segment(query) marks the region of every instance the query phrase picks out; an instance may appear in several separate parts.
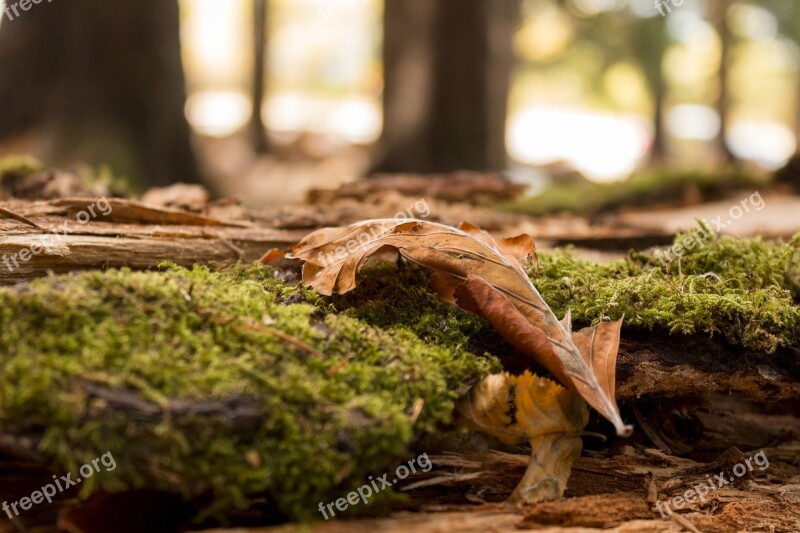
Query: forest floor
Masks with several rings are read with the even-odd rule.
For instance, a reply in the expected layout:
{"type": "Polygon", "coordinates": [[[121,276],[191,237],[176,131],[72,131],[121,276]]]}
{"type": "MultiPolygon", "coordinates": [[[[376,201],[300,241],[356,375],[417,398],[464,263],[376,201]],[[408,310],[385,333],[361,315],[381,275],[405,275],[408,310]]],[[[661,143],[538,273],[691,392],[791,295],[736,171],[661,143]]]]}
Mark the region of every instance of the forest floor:
{"type": "MultiPolygon", "coordinates": [[[[220,335],[241,334],[218,309],[267,307],[277,329],[289,328],[299,338],[303,327],[284,322],[282,307],[312,303],[317,307],[306,341],[316,346],[317,313],[324,309],[328,333],[355,327],[335,315],[365,321],[357,328],[374,328],[378,336],[408,327],[414,352],[426,332],[454,336],[436,340],[431,351],[461,338],[440,324],[456,325],[469,339],[468,350],[502,356],[509,347],[472,322],[449,322],[443,313],[432,324],[374,319],[353,300],[321,302],[248,271],[231,275],[230,295],[209,293],[208,301],[194,294],[220,281],[201,272],[165,271],[142,279],[125,273],[74,278],[70,273],[122,267],[150,270],[165,260],[182,266],[255,262],[268,248],[289,246],[317,227],[346,225],[362,219],[390,217],[414,207],[428,219],[453,225],[465,219],[501,236],[530,233],[546,256],[541,291],[554,307],[572,305],[576,320],[592,321],[591,295],[609,294],[616,303],[615,283],[628,283],[626,275],[612,270],[629,252],[673,244],[677,231],[695,227],[699,218],[742,240],[699,243],[708,256],[683,250],[661,278],[647,278],[652,272],[635,258],[629,265],[642,287],[674,278],[685,303],[719,296],[705,314],[686,306],[684,322],[670,318],[627,315],[633,327],[624,329],[618,364],[618,399],[638,430],[631,439],[614,439],[602,421],[594,417],[588,429],[606,435],[608,442],[588,437],[562,500],[518,507],[503,503],[521,477],[530,458],[524,449],[496,447],[491,440],[456,445],[430,444],[425,449],[436,469],[410,477],[402,499],[383,501],[326,521],[258,527],[275,519],[259,512],[237,517],[237,528],[210,529],[215,532],[504,531],[698,531],[797,532],[800,526],[800,352],[792,327],[773,317],[797,316],[798,261],[790,258],[778,273],[779,260],[770,255],[761,273],[758,255],[779,253],[747,238],[759,235],[788,241],[800,231],[800,197],[780,193],[743,191],[714,202],[658,208],[642,206],[590,217],[571,215],[532,217],[495,211],[486,203],[454,200],[506,194],[484,186],[487,180],[458,180],[438,189],[408,187],[402,193],[344,187],[339,193],[319,192],[316,203],[268,208],[254,212],[233,201],[210,202],[196,189],[150,192],[147,204],[121,198],[97,205],[97,191],[82,190],[57,173],[30,186],[70,190],[43,201],[7,197],[0,205],[7,215],[0,219],[0,253],[18,253],[38,243],[43,250],[8,271],[0,264],[2,295],[11,304],[0,318],[14,325],[14,334],[43,350],[67,350],[31,317],[29,323],[14,315],[12,305],[23,305],[26,313],[62,311],[64,328],[86,335],[80,302],[101,302],[92,311],[95,324],[118,322],[134,334],[135,318],[146,311],[166,313],[162,320],[169,326],[172,313],[187,312],[178,330],[188,343],[213,321],[214,334],[202,341],[216,343],[220,335]],[[763,303],[745,299],[747,291],[715,294],[713,275],[732,286],[752,276],[766,277],[758,289],[782,291],[789,300],[763,303]],[[583,263],[559,258],[564,246],[573,246],[575,256],[590,259],[585,279],[579,279],[583,263]],[[279,298],[250,301],[254,284],[265,286],[279,298]],[[660,325],[679,322],[697,329],[692,333],[670,331],[660,325]],[[157,292],[161,283],[166,291],[176,291],[184,309],[157,292]],[[63,228],[63,239],[44,247],[52,228],[63,228]],[[98,211],[88,224],[77,218],[92,204],[98,211]],[[104,307],[115,298],[131,307],[114,311],[104,307]],[[741,276],[725,258],[742,257],[741,276]],[[725,256],[726,245],[737,245],[740,255],[725,256]],[[619,276],[600,288],[597,276],[619,276]],[[748,330],[747,316],[765,324],[748,330]],[[701,272],[697,262],[718,261],[701,272]],[[56,291],[70,292],[72,300],[53,295],[56,291]]],[[[96,531],[127,513],[108,503],[68,501],[69,512],[50,508],[40,523],[0,522],[0,531],[56,531],[45,521],[61,512],[61,526],[70,531],[96,531]]],[[[9,423],[0,398],[0,497],[17,499],[11,483],[19,474],[20,454],[28,453],[33,443],[17,434],[6,440],[9,423]],[[17,454],[14,462],[3,461],[5,454],[17,454]]],[[[412,308],[421,288],[400,285],[364,302],[364,309],[412,308]]],[[[107,408],[136,411],[135,419],[147,419],[150,407],[130,398],[85,391],[107,408]]],[[[635,309],[642,298],[655,308],[659,296],[620,295],[619,303],[635,309]]],[[[155,350],[166,358],[181,360],[178,347],[160,346],[155,350]]],[[[243,328],[272,336],[272,325],[254,325],[245,320],[243,328]]],[[[275,280],[295,279],[296,271],[289,269],[275,272],[275,280]]],[[[404,274],[398,283],[417,283],[414,272],[404,274]]],[[[157,346],[165,340],[157,336],[139,341],[157,346]]],[[[33,423],[20,426],[35,435],[41,428],[33,423]]],[[[272,341],[245,347],[281,348],[272,341]]],[[[160,402],[162,390],[145,399],[160,402]]],[[[375,283],[391,275],[382,270],[375,283]]]]}

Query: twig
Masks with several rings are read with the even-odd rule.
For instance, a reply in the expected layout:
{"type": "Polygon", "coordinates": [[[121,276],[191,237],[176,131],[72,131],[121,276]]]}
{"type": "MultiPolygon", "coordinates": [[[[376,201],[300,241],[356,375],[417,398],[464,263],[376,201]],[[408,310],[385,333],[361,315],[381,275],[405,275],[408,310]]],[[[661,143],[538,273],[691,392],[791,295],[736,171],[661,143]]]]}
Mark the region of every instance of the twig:
{"type": "Polygon", "coordinates": [[[645,434],[658,449],[667,454],[672,454],[673,452],[671,448],[661,437],[655,429],[651,427],[639,410],[637,406],[633,404],[633,412],[636,419],[645,434]]]}
{"type": "Polygon", "coordinates": [[[41,230],[44,229],[29,219],[23,216],[1,207],[0,208],[0,215],[17,221],[33,227],[33,228],[41,230]]]}
{"type": "Polygon", "coordinates": [[[310,354],[324,359],[327,357],[324,354],[312,346],[274,327],[257,323],[250,319],[242,319],[241,324],[247,329],[253,331],[267,333],[271,334],[285,341],[310,354]]]}
{"type": "Polygon", "coordinates": [[[336,363],[326,372],[326,376],[330,378],[337,374],[340,370],[346,366],[351,356],[349,355],[343,357],[336,363]]]}
{"type": "Polygon", "coordinates": [[[479,472],[463,473],[449,473],[412,483],[401,488],[401,491],[405,492],[431,486],[442,485],[446,485],[451,483],[455,483],[475,480],[480,478],[488,473],[484,471],[477,471],[479,472]]]}
{"type": "Polygon", "coordinates": [[[413,404],[410,416],[410,422],[412,426],[415,424],[423,410],[425,403],[424,399],[418,397],[413,404]]]}
{"type": "Polygon", "coordinates": [[[238,258],[240,261],[244,259],[246,253],[242,249],[238,247],[228,240],[226,239],[220,239],[220,242],[231,250],[238,255],[238,258]]]}

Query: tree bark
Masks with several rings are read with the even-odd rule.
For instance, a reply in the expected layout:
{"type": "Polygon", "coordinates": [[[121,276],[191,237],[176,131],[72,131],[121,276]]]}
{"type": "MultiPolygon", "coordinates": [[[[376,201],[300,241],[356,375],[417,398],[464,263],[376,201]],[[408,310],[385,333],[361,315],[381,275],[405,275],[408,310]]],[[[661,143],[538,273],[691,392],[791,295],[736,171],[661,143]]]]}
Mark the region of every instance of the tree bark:
{"type": "Polygon", "coordinates": [[[482,171],[503,169],[506,163],[505,132],[507,99],[514,60],[511,42],[519,10],[518,0],[436,0],[432,2],[420,2],[416,0],[386,0],[384,60],[386,88],[384,95],[384,131],[375,170],[387,172],[445,172],[462,169],[482,171]]]}
{"type": "Polygon", "coordinates": [[[30,133],[44,143],[43,157],[50,162],[71,163],[75,161],[110,164],[115,172],[134,178],[141,185],[165,185],[176,181],[195,182],[199,177],[191,145],[190,130],[184,114],[185,84],[180,52],[178,4],[176,0],[143,0],[138,2],[71,0],[67,2],[33,4],[28,11],[17,10],[19,16],[4,20],[0,34],[0,101],[4,104],[0,118],[0,139],[30,133]]]}

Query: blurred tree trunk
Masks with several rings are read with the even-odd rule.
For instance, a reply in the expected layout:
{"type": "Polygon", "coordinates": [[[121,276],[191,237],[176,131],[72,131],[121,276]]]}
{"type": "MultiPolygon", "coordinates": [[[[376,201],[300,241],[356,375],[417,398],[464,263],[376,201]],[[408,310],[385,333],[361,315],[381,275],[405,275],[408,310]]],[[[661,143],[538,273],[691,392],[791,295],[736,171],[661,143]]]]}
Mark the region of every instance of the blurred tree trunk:
{"type": "Polygon", "coordinates": [[[126,174],[142,185],[164,185],[177,181],[195,182],[199,176],[191,145],[190,130],[184,115],[185,83],[180,53],[178,0],[140,0],[136,2],[117,0],[71,0],[67,2],[33,4],[30,10],[11,20],[4,20],[0,32],[0,99],[3,109],[0,119],[0,139],[32,132],[44,143],[47,159],[56,164],[83,161],[90,163],[109,163],[116,172],[126,174]]]}
{"type": "Polygon", "coordinates": [[[715,107],[720,119],[720,127],[716,142],[719,153],[723,161],[727,163],[735,162],[736,158],[727,145],[726,138],[729,130],[728,111],[730,107],[730,95],[728,85],[728,77],[730,62],[730,53],[733,37],[728,26],[726,17],[731,4],[730,0],[719,0],[712,8],[711,18],[720,39],[721,54],[718,75],[719,92],[715,103],[715,107]]]}
{"type": "Polygon", "coordinates": [[[795,192],[800,192],[800,154],[795,154],[787,163],[787,164],[776,172],[775,177],[775,181],[776,183],[790,186],[795,192]]]}
{"type": "Polygon", "coordinates": [[[665,127],[665,122],[666,88],[662,85],[658,85],[653,91],[654,109],[653,122],[654,134],[652,147],[650,153],[650,161],[657,164],[665,162],[668,158],[669,152],[665,127]]]}
{"type": "Polygon", "coordinates": [[[269,147],[266,130],[262,117],[262,111],[265,95],[266,57],[267,45],[266,36],[267,12],[267,0],[254,0],[254,27],[253,31],[254,45],[254,58],[252,92],[252,106],[250,128],[253,146],[257,153],[268,153],[269,147]]]}
{"type": "MultiPolygon", "coordinates": [[[[796,42],[800,42],[800,7],[795,3],[781,3],[772,6],[774,13],[778,19],[782,33],[788,36],[796,42]]],[[[795,192],[800,192],[800,150],[792,156],[785,166],[777,171],[775,176],[777,183],[787,184],[791,186],[795,192]]],[[[797,87],[795,101],[795,130],[796,138],[800,141],[800,78],[796,79],[797,87]]]]}
{"type": "Polygon", "coordinates": [[[445,172],[459,169],[476,170],[502,170],[506,165],[505,132],[508,95],[514,61],[512,39],[519,14],[519,0],[386,0],[384,57],[385,79],[384,106],[384,131],[375,170],[393,172],[413,171],[424,172],[445,172]]]}
{"type": "Polygon", "coordinates": [[[663,72],[663,59],[669,44],[669,40],[666,30],[666,23],[662,17],[653,17],[649,19],[637,20],[633,28],[632,38],[636,45],[632,50],[646,79],[653,103],[653,118],[654,134],[650,157],[651,163],[659,163],[665,161],[668,156],[668,146],[665,128],[665,109],[667,93],[666,81],[663,72]]]}

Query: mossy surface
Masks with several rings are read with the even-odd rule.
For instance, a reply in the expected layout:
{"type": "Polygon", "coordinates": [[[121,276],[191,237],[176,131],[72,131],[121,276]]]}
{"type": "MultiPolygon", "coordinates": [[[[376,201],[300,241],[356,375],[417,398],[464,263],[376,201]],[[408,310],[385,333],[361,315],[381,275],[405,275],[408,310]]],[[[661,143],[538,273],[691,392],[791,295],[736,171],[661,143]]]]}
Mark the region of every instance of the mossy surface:
{"type": "Polygon", "coordinates": [[[202,267],[191,270],[171,267],[161,272],[106,271],[43,279],[24,286],[0,289],[0,433],[41,437],[38,450],[62,470],[76,472],[79,466],[111,450],[118,469],[94,475],[81,486],[84,496],[100,488],[110,490],[145,487],[182,492],[186,497],[213,496],[215,512],[248,504],[248,497],[265,493],[277,509],[291,517],[315,516],[317,503],[341,497],[371,474],[381,474],[401,461],[411,440],[449,421],[459,389],[489,372],[493,363],[451,344],[436,332],[438,323],[376,327],[357,317],[329,312],[329,304],[310,292],[274,279],[272,269],[251,267],[215,272],[202,267]],[[316,348],[322,357],[272,334],[272,327],[316,348]],[[409,414],[417,400],[425,401],[421,416],[413,423],[409,414]],[[208,402],[222,402],[228,410],[209,411],[208,402]],[[149,408],[130,408],[130,396],[149,408]]]}
{"type": "MultiPolygon", "coordinates": [[[[602,264],[577,259],[564,252],[540,255],[540,273],[530,276],[545,299],[560,317],[569,307],[576,321],[595,322],[605,316],[615,319],[625,315],[625,327],[639,327],[683,334],[721,334],[730,344],[772,353],[776,348],[800,345],[800,309],[798,305],[797,270],[800,259],[800,235],[785,243],[712,235],[709,239],[667,262],[660,261],[657,255],[631,252],[625,260],[602,264]]],[[[676,236],[676,243],[684,242],[690,233],[676,236]]]]}
{"type": "Polygon", "coordinates": [[[0,157],[0,185],[6,176],[18,176],[23,177],[36,172],[43,170],[44,166],[41,162],[31,156],[19,155],[0,157]]]}
{"type": "Polygon", "coordinates": [[[640,172],[623,182],[606,184],[583,181],[571,184],[555,183],[544,190],[541,194],[503,203],[497,206],[500,210],[536,216],[563,213],[591,215],[615,209],[624,206],[650,204],[681,203],[689,193],[706,201],[723,198],[733,190],[756,190],[768,184],[770,178],[754,175],[737,168],[713,172],[697,170],[652,169],[640,172]]]}
{"type": "MultiPolygon", "coordinates": [[[[97,167],[82,164],[74,173],[76,182],[86,189],[86,193],[90,192],[94,193],[105,192],[110,195],[127,197],[132,195],[132,188],[128,179],[114,174],[108,165],[101,165],[97,167]]],[[[36,173],[47,170],[45,166],[36,158],[26,155],[11,155],[0,158],[0,188],[14,189],[14,183],[36,173]]]]}

